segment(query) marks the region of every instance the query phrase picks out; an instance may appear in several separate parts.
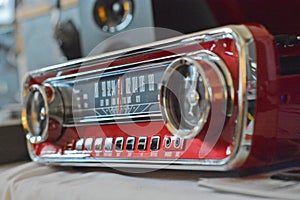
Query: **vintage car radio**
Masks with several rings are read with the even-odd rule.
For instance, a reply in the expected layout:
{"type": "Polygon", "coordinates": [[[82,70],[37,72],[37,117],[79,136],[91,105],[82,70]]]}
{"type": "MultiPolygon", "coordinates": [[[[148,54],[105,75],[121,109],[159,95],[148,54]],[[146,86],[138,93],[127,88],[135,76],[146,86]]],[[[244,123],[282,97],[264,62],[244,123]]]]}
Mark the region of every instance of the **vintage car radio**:
{"type": "Polygon", "coordinates": [[[232,25],[177,37],[141,46],[72,61],[29,73],[24,81],[24,108],[22,114],[23,126],[27,134],[28,148],[31,158],[36,162],[60,165],[81,166],[104,166],[142,168],[164,168],[195,170],[214,170],[221,171],[262,167],[292,162],[300,159],[300,94],[299,90],[300,80],[300,73],[289,60],[298,58],[291,49],[277,46],[273,36],[261,25],[232,25]]]}

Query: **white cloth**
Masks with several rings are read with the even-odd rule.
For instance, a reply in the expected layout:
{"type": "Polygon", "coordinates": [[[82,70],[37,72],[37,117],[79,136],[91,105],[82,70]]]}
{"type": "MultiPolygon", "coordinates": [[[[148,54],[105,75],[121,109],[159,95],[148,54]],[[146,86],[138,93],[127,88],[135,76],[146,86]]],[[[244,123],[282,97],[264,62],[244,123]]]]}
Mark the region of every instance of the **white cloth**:
{"type": "Polygon", "coordinates": [[[273,199],[300,200],[300,182],[291,180],[283,180],[271,179],[271,175],[259,175],[251,177],[241,178],[222,178],[200,179],[198,183],[202,186],[214,189],[218,191],[254,195],[262,197],[267,197],[273,199]]]}
{"type": "Polygon", "coordinates": [[[209,189],[197,186],[197,182],[199,177],[199,172],[161,170],[148,173],[133,174],[125,173],[116,170],[105,168],[81,168],[59,167],[51,167],[37,164],[32,162],[1,166],[0,169],[0,200],[42,200],[46,199],[53,200],[82,200],[92,199],[141,200],[147,199],[152,200],[159,199],[172,200],[195,199],[201,200],[202,199],[242,200],[263,199],[253,196],[247,196],[231,193],[222,193],[209,189]]]}

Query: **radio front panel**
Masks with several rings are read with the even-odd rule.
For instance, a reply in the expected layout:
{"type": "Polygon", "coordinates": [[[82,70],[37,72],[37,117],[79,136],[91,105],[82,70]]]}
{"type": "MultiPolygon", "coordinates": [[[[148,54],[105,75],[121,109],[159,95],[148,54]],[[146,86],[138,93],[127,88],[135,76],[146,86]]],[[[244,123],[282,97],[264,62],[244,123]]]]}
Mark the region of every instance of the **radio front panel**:
{"type": "MultiPolygon", "coordinates": [[[[35,71],[27,75],[24,85],[24,96],[23,125],[27,135],[29,153],[34,161],[53,164],[77,166],[108,166],[153,168],[162,167],[178,169],[215,170],[228,170],[262,166],[272,164],[274,157],[269,159],[259,154],[265,147],[258,144],[266,138],[275,137],[274,127],[263,127],[257,118],[261,119],[267,114],[263,110],[264,105],[257,102],[268,88],[264,83],[277,84],[275,80],[276,74],[269,73],[276,64],[275,48],[273,38],[263,27],[256,25],[247,26],[239,25],[219,28],[178,37],[141,46],[81,59],[35,71]]],[[[269,99],[276,98],[270,94],[269,99]]],[[[266,109],[270,104],[266,103],[266,109]]]]}

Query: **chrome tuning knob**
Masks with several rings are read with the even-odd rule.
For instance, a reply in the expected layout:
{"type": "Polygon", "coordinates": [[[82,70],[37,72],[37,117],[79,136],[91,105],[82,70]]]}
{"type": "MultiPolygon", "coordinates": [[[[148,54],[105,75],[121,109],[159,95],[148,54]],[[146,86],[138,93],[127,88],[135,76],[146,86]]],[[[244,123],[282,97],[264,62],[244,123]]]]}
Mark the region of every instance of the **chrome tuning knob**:
{"type": "Polygon", "coordinates": [[[230,115],[233,96],[232,80],[227,68],[221,59],[216,55],[207,51],[201,51],[182,58],[179,58],[170,63],[165,72],[162,79],[162,86],[160,92],[160,104],[163,118],[165,122],[166,126],[173,135],[184,138],[192,138],[200,133],[208,121],[222,121],[225,117],[230,115]]]}
{"type": "Polygon", "coordinates": [[[27,139],[33,144],[37,144],[46,141],[48,137],[49,112],[49,110],[45,88],[43,86],[37,85],[35,84],[30,87],[24,102],[24,105],[22,113],[22,123],[24,128],[27,132],[27,139]]]}

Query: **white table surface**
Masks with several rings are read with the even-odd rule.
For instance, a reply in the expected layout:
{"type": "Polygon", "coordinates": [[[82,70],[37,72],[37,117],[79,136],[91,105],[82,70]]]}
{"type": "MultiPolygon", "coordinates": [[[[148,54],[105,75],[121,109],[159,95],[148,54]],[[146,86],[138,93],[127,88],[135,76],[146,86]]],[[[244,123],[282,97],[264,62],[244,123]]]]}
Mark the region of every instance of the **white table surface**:
{"type": "Polygon", "coordinates": [[[66,200],[73,199],[71,200],[101,199],[132,200],[136,199],[141,200],[147,199],[151,200],[158,199],[170,199],[174,200],[197,199],[199,200],[204,199],[212,200],[217,199],[228,200],[259,199],[265,199],[259,197],[243,195],[232,193],[218,192],[198,185],[197,183],[200,177],[199,172],[180,171],[160,170],[148,173],[126,173],[111,169],[105,168],[73,168],[53,167],[41,165],[31,162],[25,162],[0,166],[0,200],[21,200],[50,199],[57,200],[62,199],[66,200]]]}

